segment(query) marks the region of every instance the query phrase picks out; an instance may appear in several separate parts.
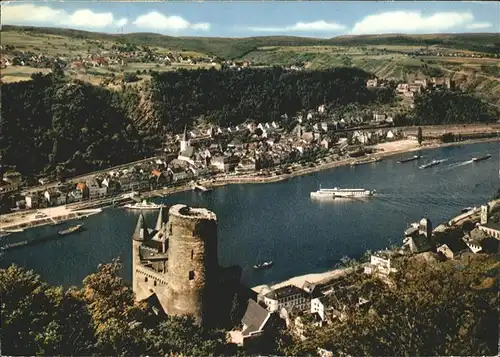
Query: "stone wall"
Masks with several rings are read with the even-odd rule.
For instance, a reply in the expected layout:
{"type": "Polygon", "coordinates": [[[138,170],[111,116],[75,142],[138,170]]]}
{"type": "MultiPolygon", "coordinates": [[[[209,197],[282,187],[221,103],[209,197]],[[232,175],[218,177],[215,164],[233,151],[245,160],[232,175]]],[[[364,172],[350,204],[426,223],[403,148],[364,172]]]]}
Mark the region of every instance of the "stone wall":
{"type": "Polygon", "coordinates": [[[175,205],[170,208],[169,215],[169,221],[167,225],[167,233],[169,237],[168,260],[167,266],[168,274],[168,284],[166,288],[167,299],[167,314],[172,315],[192,315],[199,324],[210,325],[214,318],[209,315],[217,310],[218,265],[217,252],[217,223],[215,214],[205,209],[192,208],[182,205],[175,205]]]}

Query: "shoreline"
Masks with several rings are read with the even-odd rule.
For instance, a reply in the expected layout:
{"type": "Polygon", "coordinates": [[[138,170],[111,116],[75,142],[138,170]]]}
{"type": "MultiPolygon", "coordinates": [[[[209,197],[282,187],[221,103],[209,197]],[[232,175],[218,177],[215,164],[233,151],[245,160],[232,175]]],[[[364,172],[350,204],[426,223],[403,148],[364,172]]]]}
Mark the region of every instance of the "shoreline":
{"type": "MultiPolygon", "coordinates": [[[[205,186],[211,189],[233,184],[264,184],[284,181],[292,178],[326,170],[337,167],[348,165],[359,158],[348,158],[298,170],[292,173],[266,177],[248,177],[243,176],[231,178],[223,178],[212,182],[212,179],[198,181],[205,186]]],[[[422,150],[461,145],[465,145],[498,141],[500,139],[495,137],[448,143],[444,143],[432,141],[424,142],[422,146],[418,146],[415,140],[407,139],[378,144],[370,147],[376,149],[383,150],[366,156],[370,158],[383,158],[422,150]],[[404,146],[400,149],[386,150],[382,147],[387,147],[398,146],[399,143],[404,146]]],[[[92,209],[98,207],[103,208],[111,204],[105,203],[103,206],[103,201],[113,201],[114,197],[94,202],[88,202],[74,203],[69,205],[52,207],[38,210],[53,216],[53,211],[57,211],[59,216],[66,214],[68,215],[82,209],[92,209]]],[[[38,221],[32,226],[34,220],[18,220],[20,216],[34,214],[35,210],[22,213],[18,212],[2,215],[0,219],[1,224],[0,229],[14,229],[18,226],[22,225],[25,229],[46,225],[38,221]]],[[[191,184],[187,183],[180,186],[154,190],[141,193],[141,197],[145,199],[155,197],[162,198],[177,193],[191,190],[191,184]]]]}
{"type": "MultiPolygon", "coordinates": [[[[283,181],[295,177],[306,175],[312,173],[318,172],[333,168],[348,165],[359,158],[349,158],[319,165],[311,168],[300,169],[291,173],[268,177],[241,177],[227,178],[213,182],[209,181],[199,181],[208,187],[213,188],[232,184],[270,183],[283,181]]],[[[479,139],[448,143],[427,142],[420,146],[404,148],[399,150],[385,151],[376,152],[365,157],[369,158],[384,158],[400,154],[410,153],[421,150],[434,149],[445,147],[483,143],[499,141],[499,138],[486,138],[482,139],[479,139]]],[[[397,143],[405,140],[398,140],[390,143],[397,143]]]]}

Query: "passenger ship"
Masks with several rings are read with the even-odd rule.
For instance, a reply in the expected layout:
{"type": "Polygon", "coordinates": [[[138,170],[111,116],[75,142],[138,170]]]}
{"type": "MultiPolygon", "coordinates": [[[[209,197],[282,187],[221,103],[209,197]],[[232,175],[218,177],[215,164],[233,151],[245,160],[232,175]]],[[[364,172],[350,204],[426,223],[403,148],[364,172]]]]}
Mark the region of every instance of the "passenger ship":
{"type": "Polygon", "coordinates": [[[375,190],[357,189],[340,189],[336,187],[332,189],[323,189],[320,187],[319,191],[311,192],[311,198],[361,198],[373,196],[376,191],[375,190]]]}

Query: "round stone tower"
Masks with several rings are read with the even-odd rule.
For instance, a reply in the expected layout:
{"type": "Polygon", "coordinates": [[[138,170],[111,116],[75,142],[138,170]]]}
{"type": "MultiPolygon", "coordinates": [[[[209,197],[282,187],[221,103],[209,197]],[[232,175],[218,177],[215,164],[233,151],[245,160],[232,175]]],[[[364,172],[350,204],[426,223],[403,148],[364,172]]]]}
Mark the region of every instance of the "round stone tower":
{"type": "Polygon", "coordinates": [[[218,283],[217,232],[217,224],[216,215],[207,209],[197,208],[191,208],[185,205],[173,205],[169,211],[169,219],[167,227],[167,232],[169,239],[167,271],[168,271],[167,302],[167,314],[172,315],[192,315],[198,324],[208,325],[212,324],[217,306],[216,296],[218,283]]]}

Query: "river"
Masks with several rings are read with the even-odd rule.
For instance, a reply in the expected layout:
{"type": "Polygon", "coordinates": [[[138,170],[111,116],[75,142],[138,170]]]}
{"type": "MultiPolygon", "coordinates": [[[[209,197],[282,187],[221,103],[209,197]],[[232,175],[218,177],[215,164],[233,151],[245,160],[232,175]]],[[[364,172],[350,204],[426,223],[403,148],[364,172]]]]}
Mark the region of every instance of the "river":
{"type": "MultiPolygon", "coordinates": [[[[419,161],[399,164],[399,156],[389,157],[378,163],[354,167],[343,166],[275,183],[232,185],[216,188],[211,193],[185,192],[174,194],[162,200],[167,204],[181,203],[211,209],[217,214],[219,225],[219,259],[222,265],[237,264],[243,267],[243,281],[249,286],[277,282],[298,275],[320,272],[330,269],[345,255],[356,258],[368,249],[375,250],[394,244],[402,245],[402,234],[408,223],[417,221],[426,213],[435,226],[458,214],[463,207],[481,204],[490,199],[499,187],[499,142],[444,147],[422,151],[424,158],[419,161]],[[366,202],[315,201],[310,199],[310,192],[318,189],[320,184],[324,187],[363,188],[376,190],[379,194],[366,202]],[[255,271],[252,267],[257,260],[272,259],[275,265],[269,270],[255,271]],[[434,159],[448,159],[439,165],[425,170],[418,169],[418,165],[434,159]],[[493,158],[477,163],[470,162],[471,157],[490,153],[493,158]]],[[[131,276],[131,236],[139,214],[120,208],[107,208],[102,213],[86,219],[84,231],[59,239],[7,251],[0,265],[3,268],[13,263],[35,270],[49,283],[67,286],[80,285],[85,276],[96,270],[98,264],[108,262],[119,256],[124,265],[122,274],[129,281],[131,276]]],[[[13,234],[1,240],[25,240],[56,235],[64,226],[47,226],[13,234]]],[[[144,215],[150,227],[155,224],[157,212],[149,212],[144,215]]]]}

